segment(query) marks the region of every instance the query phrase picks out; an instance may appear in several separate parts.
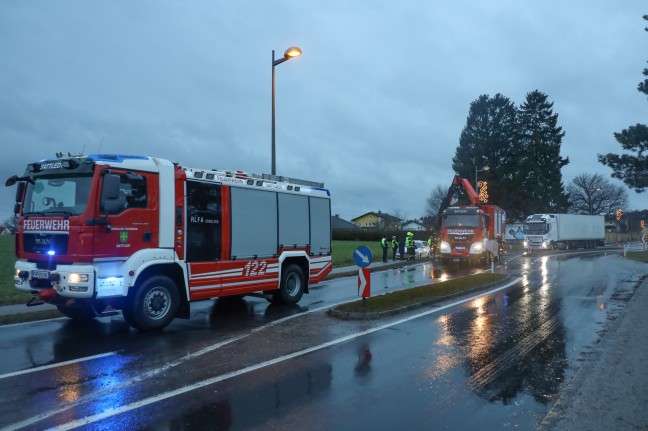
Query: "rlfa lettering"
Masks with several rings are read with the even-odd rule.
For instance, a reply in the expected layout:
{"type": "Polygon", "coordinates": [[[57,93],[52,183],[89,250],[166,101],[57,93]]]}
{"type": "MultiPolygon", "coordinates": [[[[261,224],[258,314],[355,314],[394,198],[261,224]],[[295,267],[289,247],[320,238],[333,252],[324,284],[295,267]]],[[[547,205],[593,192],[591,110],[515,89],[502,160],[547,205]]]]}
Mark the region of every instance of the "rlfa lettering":
{"type": "Polygon", "coordinates": [[[191,222],[189,223],[195,223],[214,224],[218,224],[219,222],[218,220],[214,219],[202,218],[204,217],[198,216],[191,216],[189,221],[191,222]]]}
{"type": "Polygon", "coordinates": [[[27,219],[23,221],[23,228],[25,231],[34,230],[59,231],[69,231],[69,220],[54,220],[32,219],[27,219]]]}

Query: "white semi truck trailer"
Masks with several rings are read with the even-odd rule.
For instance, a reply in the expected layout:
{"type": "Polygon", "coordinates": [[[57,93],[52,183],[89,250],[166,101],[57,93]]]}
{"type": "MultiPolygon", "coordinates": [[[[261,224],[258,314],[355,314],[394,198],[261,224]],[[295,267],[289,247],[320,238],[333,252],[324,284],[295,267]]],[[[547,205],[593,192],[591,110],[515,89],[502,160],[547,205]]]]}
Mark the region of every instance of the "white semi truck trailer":
{"type": "Polygon", "coordinates": [[[527,218],[524,225],[524,231],[526,238],[524,244],[525,248],[532,250],[550,250],[555,249],[592,248],[604,245],[605,236],[604,217],[600,215],[554,214],[534,214],[527,218]]]}

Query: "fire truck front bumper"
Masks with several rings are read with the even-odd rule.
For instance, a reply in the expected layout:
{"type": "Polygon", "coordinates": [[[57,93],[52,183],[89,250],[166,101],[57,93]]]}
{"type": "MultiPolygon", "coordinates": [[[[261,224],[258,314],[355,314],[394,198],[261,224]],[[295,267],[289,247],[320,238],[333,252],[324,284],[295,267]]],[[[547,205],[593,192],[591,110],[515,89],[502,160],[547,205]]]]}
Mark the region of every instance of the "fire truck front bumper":
{"type": "Polygon", "coordinates": [[[440,246],[440,253],[443,258],[456,259],[467,259],[474,258],[483,254],[485,249],[482,243],[479,242],[471,244],[470,246],[458,245],[453,246],[449,243],[445,241],[441,241],[440,246]]]}
{"type": "Polygon", "coordinates": [[[93,297],[95,289],[95,273],[93,265],[57,265],[54,270],[47,270],[39,269],[35,263],[24,261],[17,261],[15,267],[14,283],[17,289],[31,293],[36,294],[45,289],[54,289],[58,295],[65,297],[76,298],[89,298],[93,297]]]}

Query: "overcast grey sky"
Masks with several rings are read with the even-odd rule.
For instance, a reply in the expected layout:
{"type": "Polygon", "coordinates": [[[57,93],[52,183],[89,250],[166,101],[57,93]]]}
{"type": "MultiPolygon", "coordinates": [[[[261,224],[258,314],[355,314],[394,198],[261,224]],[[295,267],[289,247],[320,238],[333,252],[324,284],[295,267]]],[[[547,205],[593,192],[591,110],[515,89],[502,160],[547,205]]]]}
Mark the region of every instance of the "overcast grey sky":
{"type": "MultiPolygon", "coordinates": [[[[611,171],[597,162],[596,154],[622,151],[612,134],[647,119],[648,103],[636,88],[648,59],[645,0],[508,0],[316,1],[126,0],[121,1],[61,0],[38,1],[0,0],[0,179],[22,173],[26,164],[65,150],[160,156],[190,167],[233,169],[269,174],[271,162],[271,52],[280,58],[288,46],[300,46],[304,55],[276,67],[276,111],[277,174],[324,182],[333,195],[333,212],[348,220],[369,211],[398,212],[412,219],[423,215],[426,196],[436,184],[448,186],[454,175],[451,164],[471,102],[482,94],[503,94],[519,106],[528,92],[538,89],[548,95],[565,133],[561,154],[571,161],[562,171],[565,185],[577,174],[599,172],[609,177],[611,171]]],[[[0,187],[0,221],[12,214],[14,188],[0,187]]],[[[648,209],[647,195],[629,190],[631,209],[648,209]]]]}

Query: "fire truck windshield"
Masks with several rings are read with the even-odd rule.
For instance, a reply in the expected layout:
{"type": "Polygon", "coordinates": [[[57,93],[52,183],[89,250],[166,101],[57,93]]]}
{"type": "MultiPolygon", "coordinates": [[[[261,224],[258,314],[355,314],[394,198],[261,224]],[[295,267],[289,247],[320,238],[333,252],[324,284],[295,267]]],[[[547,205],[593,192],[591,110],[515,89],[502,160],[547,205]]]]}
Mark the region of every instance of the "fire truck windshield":
{"type": "Polygon", "coordinates": [[[451,228],[455,228],[459,227],[464,228],[478,228],[480,224],[478,219],[480,219],[479,214],[446,214],[444,221],[444,227],[451,228]]]}
{"type": "Polygon", "coordinates": [[[83,213],[87,205],[92,177],[91,175],[75,176],[35,176],[32,181],[28,182],[25,194],[25,201],[23,207],[23,215],[45,215],[50,214],[79,215],[83,213]]]}

